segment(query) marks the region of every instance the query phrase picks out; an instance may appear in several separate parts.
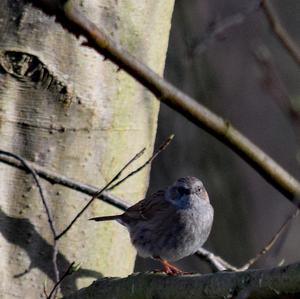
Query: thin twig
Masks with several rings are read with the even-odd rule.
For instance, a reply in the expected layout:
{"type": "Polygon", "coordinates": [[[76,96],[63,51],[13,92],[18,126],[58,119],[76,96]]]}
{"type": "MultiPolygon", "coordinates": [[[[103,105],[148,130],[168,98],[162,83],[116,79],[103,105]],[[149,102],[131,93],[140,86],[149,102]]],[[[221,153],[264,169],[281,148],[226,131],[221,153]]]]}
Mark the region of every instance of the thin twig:
{"type": "Polygon", "coordinates": [[[127,167],[141,156],[145,152],[145,148],[144,148],[136,154],[130,161],[126,163],[118,173],[106,184],[103,188],[96,192],[90,200],[84,207],[73,219],[70,223],[60,234],[56,236],[56,240],[59,240],[73,225],[84,212],[98,196],[99,196],[111,185],[116,181],[127,167]]]}
{"type": "Polygon", "coordinates": [[[259,10],[262,0],[258,0],[253,2],[252,6],[244,12],[237,13],[228,17],[221,21],[214,24],[206,34],[206,35],[199,40],[195,41],[190,47],[189,51],[191,55],[199,55],[206,51],[210,44],[215,41],[224,39],[224,35],[231,29],[240,25],[245,22],[246,19],[259,10]]]}
{"type": "Polygon", "coordinates": [[[54,224],[54,219],[50,209],[40,181],[38,175],[35,170],[27,161],[17,154],[2,150],[0,150],[0,154],[8,156],[21,162],[21,163],[28,172],[31,173],[38,188],[39,193],[44,207],[45,209],[49,225],[51,231],[53,236],[53,248],[52,261],[54,270],[55,278],[55,282],[57,282],[59,278],[59,272],[57,262],[57,253],[58,251],[56,237],[57,235],[56,230],[54,224]]]}
{"type": "Polygon", "coordinates": [[[164,80],[152,70],[127,52],[101,29],[99,28],[75,8],[73,1],[63,1],[63,5],[59,5],[55,2],[47,0],[31,0],[33,4],[49,15],[55,15],[57,21],[77,37],[81,35],[87,39],[86,44],[94,49],[106,58],[110,60],[133,77],[150,91],[161,101],[184,116],[196,125],[204,129],[229,147],[248,163],[274,187],[288,198],[296,207],[300,206],[300,201],[298,196],[300,193],[300,184],[298,180],[291,175],[265,153],[230,124],[230,122],[222,118],[211,111],[194,99],[185,94],[171,84],[164,80]]]}
{"type": "Polygon", "coordinates": [[[75,271],[72,271],[73,265],[74,267],[75,262],[72,262],[64,273],[61,277],[56,283],[53,287],[51,291],[47,297],[47,299],[51,299],[53,295],[57,292],[58,287],[65,278],[73,273],[75,271]]]}
{"type": "Polygon", "coordinates": [[[142,165],[133,171],[131,172],[126,176],[107,189],[107,191],[111,191],[112,190],[116,187],[118,186],[130,177],[134,175],[140,171],[145,167],[151,163],[152,163],[155,158],[164,150],[165,150],[170,143],[174,137],[174,134],[172,134],[161,144],[156,152],[142,165]]]}
{"type": "Polygon", "coordinates": [[[237,270],[241,271],[245,271],[246,270],[255,263],[264,255],[268,252],[269,252],[279,238],[286,229],[293,219],[299,215],[299,209],[296,209],[285,221],[281,226],[277,232],[275,234],[270,240],[267,244],[256,256],[252,258],[246,263],[241,267],[237,270]]]}
{"type": "Polygon", "coordinates": [[[263,0],[261,4],[261,6],[268,22],[272,30],[277,38],[283,46],[288,52],[295,62],[300,66],[300,50],[298,46],[293,40],[289,34],[286,30],[282,25],[280,20],[271,4],[269,0],[263,0]]]}

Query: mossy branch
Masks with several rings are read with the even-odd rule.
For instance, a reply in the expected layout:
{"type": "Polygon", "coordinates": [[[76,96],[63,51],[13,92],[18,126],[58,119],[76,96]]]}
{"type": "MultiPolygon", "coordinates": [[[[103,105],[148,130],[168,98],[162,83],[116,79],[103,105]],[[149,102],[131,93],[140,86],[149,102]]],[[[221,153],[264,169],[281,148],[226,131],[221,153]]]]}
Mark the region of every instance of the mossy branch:
{"type": "Polygon", "coordinates": [[[134,274],[125,278],[104,278],[96,281],[90,286],[80,290],[64,298],[65,299],[109,299],[113,298],[124,299],[190,299],[245,298],[249,299],[286,298],[299,298],[300,292],[300,263],[290,265],[271,269],[257,270],[251,270],[243,272],[220,272],[213,274],[202,275],[198,274],[173,277],[161,274],[146,273],[134,274]]]}

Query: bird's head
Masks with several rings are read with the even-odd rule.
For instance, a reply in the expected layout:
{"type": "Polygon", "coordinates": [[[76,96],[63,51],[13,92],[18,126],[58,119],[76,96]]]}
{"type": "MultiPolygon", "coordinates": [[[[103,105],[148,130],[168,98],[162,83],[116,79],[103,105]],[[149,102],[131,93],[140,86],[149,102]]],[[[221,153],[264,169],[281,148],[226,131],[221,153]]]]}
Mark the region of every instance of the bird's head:
{"type": "Polygon", "coordinates": [[[185,177],[179,179],[172,184],[168,189],[166,195],[166,200],[177,206],[181,208],[186,208],[192,205],[196,205],[204,203],[209,203],[209,198],[207,193],[202,182],[198,179],[194,177],[189,176],[185,177]]]}

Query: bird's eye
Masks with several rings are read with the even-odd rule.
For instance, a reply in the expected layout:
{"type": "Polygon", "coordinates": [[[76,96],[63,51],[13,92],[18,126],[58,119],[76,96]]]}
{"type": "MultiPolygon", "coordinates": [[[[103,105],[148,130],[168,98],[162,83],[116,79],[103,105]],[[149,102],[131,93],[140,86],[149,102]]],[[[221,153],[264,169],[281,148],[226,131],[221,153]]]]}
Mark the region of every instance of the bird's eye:
{"type": "Polygon", "coordinates": [[[197,190],[198,195],[204,200],[208,200],[209,201],[208,195],[204,187],[198,187],[197,190]]]}
{"type": "Polygon", "coordinates": [[[177,189],[179,194],[182,196],[183,195],[189,195],[190,193],[190,189],[182,187],[178,187],[178,189],[177,189]]]}

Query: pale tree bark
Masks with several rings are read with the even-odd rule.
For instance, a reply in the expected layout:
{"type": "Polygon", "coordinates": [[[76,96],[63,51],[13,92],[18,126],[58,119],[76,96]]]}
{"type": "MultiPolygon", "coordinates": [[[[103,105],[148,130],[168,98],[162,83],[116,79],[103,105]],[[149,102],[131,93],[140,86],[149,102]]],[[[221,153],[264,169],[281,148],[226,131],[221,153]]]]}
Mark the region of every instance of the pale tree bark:
{"type": "MultiPolygon", "coordinates": [[[[147,147],[146,156],[150,154],[153,148],[159,104],[150,93],[145,91],[136,81],[108,61],[102,61],[93,50],[85,47],[51,18],[47,17],[25,1],[5,0],[0,2],[0,126],[1,148],[17,153],[30,160],[80,181],[101,187],[141,148],[147,147]]],[[[43,206],[32,177],[20,171],[0,164],[0,222],[1,274],[0,291],[2,298],[37,298],[43,295],[43,287],[45,280],[49,291],[55,278],[52,262],[53,238],[43,206]]],[[[58,265],[61,274],[72,261],[81,262],[81,270],[64,281],[62,285],[62,295],[90,284],[91,280],[104,276],[125,276],[133,270],[135,253],[123,228],[116,223],[94,224],[87,221],[90,216],[117,213],[115,209],[97,200],[64,237],[58,241],[58,265]]],[[[122,45],[156,71],[162,75],[165,60],[173,1],[97,0],[81,1],[77,3],[85,14],[97,24],[105,27],[122,45]]],[[[64,188],[43,182],[43,187],[46,193],[57,231],[62,231],[84,204],[87,197],[64,188]]],[[[132,202],[142,198],[147,188],[149,168],[126,181],[114,193],[132,202]]]]}

